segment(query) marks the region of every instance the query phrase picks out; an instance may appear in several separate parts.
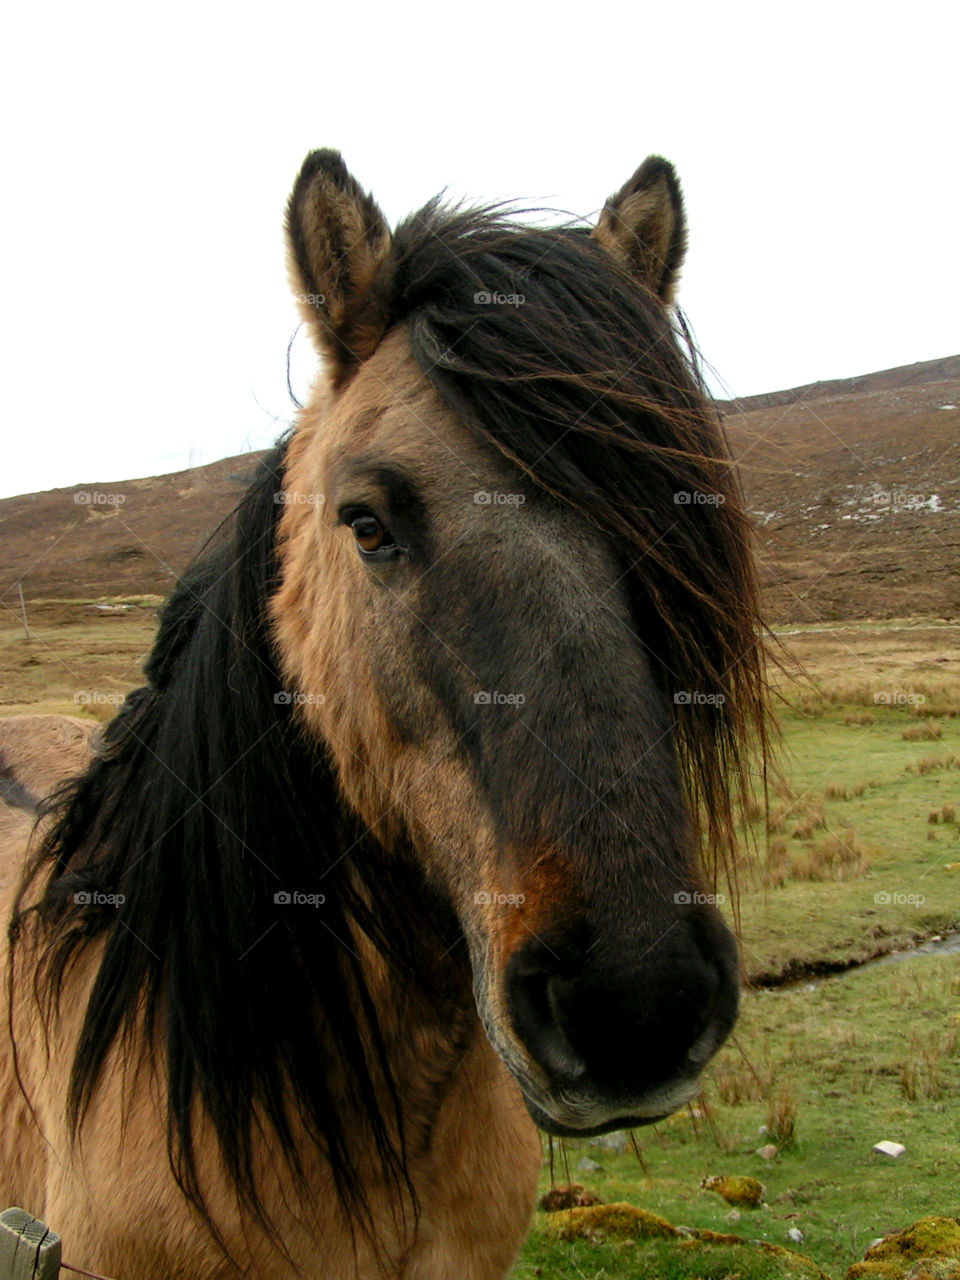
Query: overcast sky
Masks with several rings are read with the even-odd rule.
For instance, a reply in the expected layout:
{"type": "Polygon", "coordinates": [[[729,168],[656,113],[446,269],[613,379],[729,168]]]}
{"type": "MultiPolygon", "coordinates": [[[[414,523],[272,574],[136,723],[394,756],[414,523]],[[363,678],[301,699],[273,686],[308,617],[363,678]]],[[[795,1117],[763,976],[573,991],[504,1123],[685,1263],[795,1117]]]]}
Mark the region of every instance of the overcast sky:
{"type": "MultiPolygon", "coordinates": [[[[304,155],[315,146],[335,146],[393,223],[439,190],[479,200],[511,196],[590,216],[651,151],[675,162],[686,193],[691,247],[679,297],[722,390],[741,395],[953,354],[960,350],[960,166],[958,160],[957,4],[710,4],[536,5],[513,2],[468,5],[168,4],[17,5],[5,19],[3,254],[4,437],[0,494],[161,473],[269,444],[292,414],[286,388],[286,346],[297,322],[285,280],[281,229],[284,201],[304,155]]],[[[312,361],[302,334],[294,345],[294,387],[304,391],[312,361]]]]}

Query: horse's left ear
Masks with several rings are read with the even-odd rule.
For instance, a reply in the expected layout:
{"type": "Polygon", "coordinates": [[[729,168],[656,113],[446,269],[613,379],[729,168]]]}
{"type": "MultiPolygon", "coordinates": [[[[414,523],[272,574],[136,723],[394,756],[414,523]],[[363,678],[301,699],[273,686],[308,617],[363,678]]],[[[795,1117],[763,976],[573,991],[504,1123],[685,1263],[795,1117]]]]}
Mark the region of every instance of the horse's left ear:
{"type": "Polygon", "coordinates": [[[387,327],[389,314],[389,283],[385,266],[390,253],[391,235],[381,210],[348,171],[338,151],[326,149],[313,152],[306,158],[287,205],[286,226],[289,276],[300,311],[321,353],[326,357],[334,387],[342,386],[359,364],[373,354],[387,327]]]}
{"type": "Polygon", "coordinates": [[[591,235],[595,241],[635,274],[668,305],[673,303],[677,279],[687,248],[686,222],[680,185],[672,164],[658,156],[650,156],[616,194],[609,198],[591,235]]]}

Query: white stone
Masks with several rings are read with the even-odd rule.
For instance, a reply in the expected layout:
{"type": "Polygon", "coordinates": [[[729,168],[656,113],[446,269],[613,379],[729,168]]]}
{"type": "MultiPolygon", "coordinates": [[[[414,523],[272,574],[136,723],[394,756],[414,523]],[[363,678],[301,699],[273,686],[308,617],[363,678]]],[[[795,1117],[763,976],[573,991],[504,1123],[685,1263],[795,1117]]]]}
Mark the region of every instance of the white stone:
{"type": "Polygon", "coordinates": [[[872,1149],[875,1153],[886,1155],[893,1158],[897,1158],[905,1152],[906,1148],[901,1144],[887,1140],[883,1140],[874,1145],[872,1149]]]}
{"type": "Polygon", "coordinates": [[[804,1233],[799,1228],[793,1227],[787,1231],[787,1238],[797,1244],[802,1243],[804,1239],[804,1233]]]}

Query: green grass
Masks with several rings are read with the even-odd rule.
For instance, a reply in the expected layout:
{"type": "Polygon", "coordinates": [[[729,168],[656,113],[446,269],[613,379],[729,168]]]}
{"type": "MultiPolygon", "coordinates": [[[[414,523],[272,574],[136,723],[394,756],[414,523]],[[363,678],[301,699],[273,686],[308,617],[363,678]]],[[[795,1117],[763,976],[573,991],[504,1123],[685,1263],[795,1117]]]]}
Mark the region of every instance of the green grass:
{"type": "Polygon", "coordinates": [[[960,826],[954,821],[929,823],[930,810],[951,804],[960,810],[960,718],[944,718],[937,741],[904,741],[903,729],[918,722],[908,710],[874,706],[874,723],[864,726],[845,723],[852,704],[837,703],[810,717],[790,708],[780,714],[783,739],[781,765],[791,796],[770,798],[771,817],[792,806],[770,838],[786,845],[790,859],[808,859],[832,840],[852,837],[868,863],[864,874],[838,880],[789,880],[780,887],[766,887],[763,874],[766,838],[762,821],[752,824],[755,853],[745,853],[740,869],[742,938],[747,972],[756,977],[777,977],[851,963],[960,926],[960,826]],[[822,810],[826,825],[807,840],[792,835],[798,820],[810,806],[822,810]],[[848,799],[828,798],[830,784],[848,794],[848,799]],[[917,771],[925,759],[939,762],[930,772],[917,771]]]}
{"type": "MultiPolygon", "coordinates": [[[[675,1225],[727,1232],[800,1250],[832,1276],[840,1277],[876,1237],[901,1228],[927,1214],[960,1215],[960,965],[954,956],[931,956],[873,967],[840,978],[747,996],[733,1046],[725,1047],[706,1075],[703,1117],[685,1111],[653,1128],[635,1131],[643,1166],[629,1147],[623,1155],[567,1140],[555,1155],[555,1180],[565,1182],[564,1159],[572,1177],[607,1202],[626,1201],[660,1215],[675,1225]],[[702,1178],[715,1174],[751,1176],[765,1183],[767,1208],[733,1215],[719,1196],[699,1188],[702,1178]],[[756,1153],[770,1136],[761,1132],[772,1097],[786,1085],[796,1104],[796,1141],[769,1162],[756,1153]],[[742,1077],[755,1096],[732,1106],[719,1102],[718,1080],[731,1073],[742,1077]],[[907,1152],[897,1160],[871,1153],[871,1147],[882,1138],[902,1142],[907,1152]],[[602,1164],[603,1173],[577,1174],[574,1166],[584,1154],[602,1164]],[[804,1232],[803,1244],[792,1246],[786,1232],[793,1226],[804,1232]],[[926,1083],[904,1091],[912,1073],[926,1083]]],[[[624,1277],[705,1276],[714,1272],[651,1268],[647,1245],[566,1243],[552,1239],[540,1211],[513,1276],[543,1275],[624,1277]]],[[[743,1279],[781,1271],[742,1270],[743,1279]]],[[[660,1251],[676,1255],[677,1245],[666,1241],[660,1251]]],[[[756,1266],[770,1266],[770,1259],[755,1259],[756,1266]]],[[[685,1266],[681,1253],[672,1265],[685,1266]]]]}

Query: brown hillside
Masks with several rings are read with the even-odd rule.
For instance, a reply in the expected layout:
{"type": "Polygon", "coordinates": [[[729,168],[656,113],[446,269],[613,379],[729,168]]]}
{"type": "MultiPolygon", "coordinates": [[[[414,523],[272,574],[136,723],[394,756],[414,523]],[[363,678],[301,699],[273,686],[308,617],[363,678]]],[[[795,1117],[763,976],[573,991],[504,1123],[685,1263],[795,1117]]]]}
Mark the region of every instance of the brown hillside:
{"type": "Polygon", "coordinates": [[[773,405],[755,405],[727,415],[731,447],[740,464],[747,502],[756,520],[769,619],[778,623],[812,623],[837,620],[921,616],[944,618],[960,617],[960,361],[929,362],[930,382],[920,380],[917,366],[852,381],[867,383],[867,390],[845,388],[773,405]],[[944,367],[957,366],[954,376],[937,378],[944,367]],[[906,375],[899,384],[892,375],[906,375]]]}
{"type": "MultiPolygon", "coordinates": [[[[836,619],[909,616],[957,617],[960,608],[960,356],[854,378],[760,396],[724,405],[731,445],[741,465],[748,504],[756,517],[769,617],[775,623],[809,623],[836,619]]],[[[259,455],[244,455],[175,474],[117,484],[89,484],[0,500],[0,600],[9,608],[17,603],[16,583],[21,580],[27,601],[166,593],[216,523],[228,513],[242,493],[259,455]]]]}

